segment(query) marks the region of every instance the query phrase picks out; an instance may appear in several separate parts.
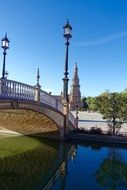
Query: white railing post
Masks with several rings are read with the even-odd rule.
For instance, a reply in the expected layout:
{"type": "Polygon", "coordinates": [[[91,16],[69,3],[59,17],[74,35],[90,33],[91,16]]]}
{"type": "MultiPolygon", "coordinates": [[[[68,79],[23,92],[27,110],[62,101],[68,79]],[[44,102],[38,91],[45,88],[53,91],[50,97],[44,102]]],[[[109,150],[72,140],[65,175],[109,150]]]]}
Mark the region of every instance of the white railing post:
{"type": "Polygon", "coordinates": [[[36,85],[35,88],[35,92],[34,97],[35,95],[35,101],[39,103],[40,103],[40,96],[41,86],[40,85],[36,85]]]}

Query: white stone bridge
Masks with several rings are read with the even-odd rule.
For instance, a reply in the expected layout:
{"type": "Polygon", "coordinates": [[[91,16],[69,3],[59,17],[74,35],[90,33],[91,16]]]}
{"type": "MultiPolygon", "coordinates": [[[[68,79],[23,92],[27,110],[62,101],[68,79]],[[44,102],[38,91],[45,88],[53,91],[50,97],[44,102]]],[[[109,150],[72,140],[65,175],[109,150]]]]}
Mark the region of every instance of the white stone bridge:
{"type": "Polygon", "coordinates": [[[56,135],[59,138],[63,138],[67,135],[69,131],[75,130],[77,128],[78,122],[76,118],[72,115],[70,111],[68,111],[68,107],[64,105],[53,96],[50,94],[42,90],[41,89],[39,85],[33,86],[29,85],[19,82],[11,80],[9,80],[5,78],[1,78],[0,81],[0,127],[8,129],[25,135],[32,134],[42,134],[47,135],[52,137],[56,135]]]}

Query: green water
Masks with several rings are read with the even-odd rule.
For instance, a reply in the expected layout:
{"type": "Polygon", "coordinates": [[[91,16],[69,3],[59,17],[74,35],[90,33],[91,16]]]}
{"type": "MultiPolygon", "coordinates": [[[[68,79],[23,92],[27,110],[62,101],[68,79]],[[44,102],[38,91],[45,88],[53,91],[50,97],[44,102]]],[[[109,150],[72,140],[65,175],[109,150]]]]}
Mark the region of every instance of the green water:
{"type": "Polygon", "coordinates": [[[127,147],[110,144],[99,144],[87,142],[83,143],[70,142],[66,142],[66,143],[48,140],[40,138],[30,137],[25,136],[15,137],[9,137],[1,136],[0,139],[0,190],[64,190],[127,190],[127,147]]]}
{"type": "Polygon", "coordinates": [[[6,138],[1,138],[0,141],[0,190],[29,190],[29,189],[33,190],[38,188],[39,184],[40,183],[54,161],[57,155],[58,144],[57,143],[35,138],[29,137],[10,137],[6,138]]]}

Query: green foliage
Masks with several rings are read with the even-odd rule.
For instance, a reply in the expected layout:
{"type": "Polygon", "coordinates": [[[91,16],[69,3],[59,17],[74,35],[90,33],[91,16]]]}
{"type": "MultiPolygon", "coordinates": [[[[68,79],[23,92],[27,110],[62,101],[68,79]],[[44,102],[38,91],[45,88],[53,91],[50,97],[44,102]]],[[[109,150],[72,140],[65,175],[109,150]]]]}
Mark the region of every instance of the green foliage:
{"type": "Polygon", "coordinates": [[[97,107],[95,101],[96,103],[96,97],[86,97],[88,98],[85,97],[82,99],[84,110],[97,111],[97,107]]]}
{"type": "Polygon", "coordinates": [[[87,110],[88,108],[87,98],[85,97],[83,97],[82,100],[84,110],[87,110]]]}
{"type": "Polygon", "coordinates": [[[96,126],[94,127],[93,127],[89,129],[81,128],[82,129],[77,128],[79,129],[75,132],[77,132],[85,134],[99,134],[97,135],[102,134],[102,129],[101,128],[97,128],[97,126],[96,126]]]}
{"type": "Polygon", "coordinates": [[[97,111],[97,108],[95,103],[96,99],[96,97],[89,97],[88,96],[87,101],[89,108],[89,110],[96,111],[97,111]]]}
{"type": "Polygon", "coordinates": [[[105,94],[102,94],[96,98],[96,105],[99,111],[103,116],[103,118],[107,120],[109,122],[109,126],[111,130],[113,135],[115,135],[120,129],[123,122],[127,120],[127,94],[125,93],[109,93],[109,92],[105,94]]]}

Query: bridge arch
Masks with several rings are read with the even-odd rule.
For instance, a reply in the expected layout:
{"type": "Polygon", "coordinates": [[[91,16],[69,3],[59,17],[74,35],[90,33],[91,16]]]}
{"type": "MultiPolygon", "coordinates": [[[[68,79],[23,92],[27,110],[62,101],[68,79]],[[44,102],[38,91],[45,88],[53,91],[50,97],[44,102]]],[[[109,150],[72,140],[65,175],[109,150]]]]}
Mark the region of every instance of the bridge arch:
{"type": "Polygon", "coordinates": [[[12,100],[2,99],[4,100],[0,100],[0,113],[1,121],[1,126],[6,125],[5,127],[9,129],[26,135],[31,134],[37,134],[46,135],[54,137],[62,137],[63,133],[64,133],[65,121],[65,117],[61,112],[57,111],[49,106],[46,105],[41,103],[41,104],[36,103],[31,101],[32,102],[17,100],[12,100]],[[18,128],[17,126],[17,122],[19,126],[18,128]]]}

